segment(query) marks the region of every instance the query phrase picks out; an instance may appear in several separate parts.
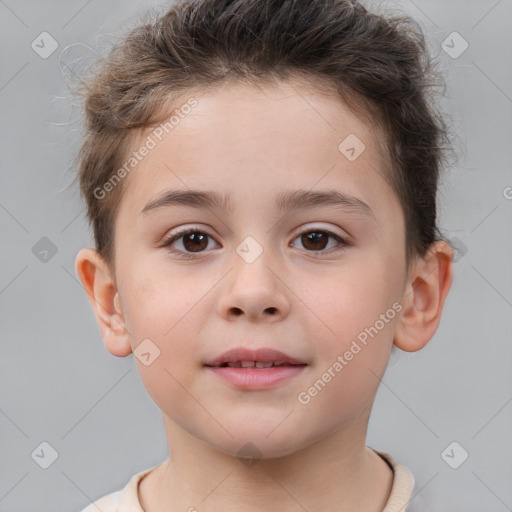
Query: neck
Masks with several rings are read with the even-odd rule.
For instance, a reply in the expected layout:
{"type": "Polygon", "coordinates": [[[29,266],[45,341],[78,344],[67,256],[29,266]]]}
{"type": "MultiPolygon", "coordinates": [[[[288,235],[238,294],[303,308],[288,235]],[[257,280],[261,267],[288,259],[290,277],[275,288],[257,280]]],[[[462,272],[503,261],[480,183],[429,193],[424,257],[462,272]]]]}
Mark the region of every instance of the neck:
{"type": "Polygon", "coordinates": [[[362,510],[369,512],[379,512],[383,510],[390,494],[393,478],[392,471],[384,460],[372,450],[365,446],[366,430],[362,429],[356,437],[353,432],[341,430],[285,457],[247,461],[220,451],[193,436],[164,416],[171,457],[142,480],[139,489],[140,502],[145,512],[161,512],[188,511],[192,512],[237,511],[255,512],[278,509],[283,512],[295,512],[299,510],[317,510],[343,512],[362,510]]]}

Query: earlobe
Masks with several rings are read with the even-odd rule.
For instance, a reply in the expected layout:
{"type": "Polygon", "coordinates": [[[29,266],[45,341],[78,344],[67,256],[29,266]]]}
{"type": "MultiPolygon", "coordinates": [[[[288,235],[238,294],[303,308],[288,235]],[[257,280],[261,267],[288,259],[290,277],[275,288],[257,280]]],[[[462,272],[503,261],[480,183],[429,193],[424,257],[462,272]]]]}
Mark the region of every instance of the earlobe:
{"type": "Polygon", "coordinates": [[[93,249],[85,248],[78,253],[75,263],[75,270],[83,285],[94,311],[106,346],[109,352],[115,356],[122,357],[129,355],[132,351],[128,333],[126,329],[124,315],[120,305],[119,295],[107,265],[98,252],[93,249]]]}
{"type": "Polygon", "coordinates": [[[394,344],[402,350],[409,352],[421,350],[434,335],[439,325],[444,303],[453,279],[453,251],[450,245],[443,241],[438,241],[433,244],[424,258],[418,258],[411,271],[402,302],[404,306],[396,325],[394,337],[394,344]]]}

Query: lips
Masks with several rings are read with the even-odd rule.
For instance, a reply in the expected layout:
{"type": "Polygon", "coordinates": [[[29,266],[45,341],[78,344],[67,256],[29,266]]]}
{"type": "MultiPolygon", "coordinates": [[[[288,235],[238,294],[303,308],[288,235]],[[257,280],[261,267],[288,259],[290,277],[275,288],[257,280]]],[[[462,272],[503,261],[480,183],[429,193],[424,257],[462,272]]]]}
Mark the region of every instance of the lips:
{"type": "Polygon", "coordinates": [[[272,390],[279,386],[285,386],[306,371],[307,363],[282,352],[269,348],[261,348],[257,350],[251,350],[243,347],[239,347],[228,351],[205,364],[205,371],[212,375],[216,379],[220,379],[223,383],[227,383],[232,388],[248,392],[272,390]]]}
{"type": "Polygon", "coordinates": [[[281,366],[305,366],[307,363],[280,351],[270,348],[261,348],[256,350],[252,350],[242,347],[237,347],[221,354],[219,357],[205,363],[205,366],[216,367],[254,368],[262,369],[267,368],[281,366]]]}

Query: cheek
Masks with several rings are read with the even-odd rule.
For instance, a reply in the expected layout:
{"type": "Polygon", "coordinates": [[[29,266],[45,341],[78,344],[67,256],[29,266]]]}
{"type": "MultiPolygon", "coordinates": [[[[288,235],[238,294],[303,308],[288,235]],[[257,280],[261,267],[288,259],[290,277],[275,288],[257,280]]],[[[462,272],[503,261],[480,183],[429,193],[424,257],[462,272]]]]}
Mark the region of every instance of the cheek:
{"type": "Polygon", "coordinates": [[[307,304],[311,311],[307,311],[308,331],[316,336],[314,341],[317,360],[312,377],[303,391],[305,401],[310,400],[309,404],[300,406],[317,410],[324,418],[325,424],[333,427],[340,422],[349,421],[354,412],[359,410],[363,414],[372,402],[388,360],[393,338],[394,327],[401,305],[396,303],[396,289],[391,274],[395,270],[389,268],[385,258],[376,251],[374,254],[362,256],[330,273],[330,279],[311,279],[308,286],[307,304]]]}
{"type": "Polygon", "coordinates": [[[141,377],[151,395],[158,404],[163,397],[158,398],[162,393],[167,397],[178,392],[180,384],[187,385],[187,376],[197,371],[198,357],[197,345],[205,315],[197,315],[204,305],[200,299],[205,293],[202,286],[195,286],[190,279],[172,278],[155,267],[145,269],[138,264],[135,272],[131,272],[131,278],[119,280],[124,284],[121,292],[126,324],[129,334],[131,344],[141,377]],[[151,355],[145,358],[153,361],[148,365],[143,364],[144,358],[137,357],[142,351],[151,355]]]}
{"type": "MultiPolygon", "coordinates": [[[[352,341],[367,328],[372,326],[391,308],[398,295],[391,274],[394,270],[389,268],[386,260],[378,255],[358,255],[346,260],[338,267],[333,267],[322,273],[305,273],[301,278],[303,285],[297,295],[303,299],[304,304],[297,302],[299,308],[305,311],[298,314],[308,319],[309,333],[317,333],[318,339],[314,340],[320,358],[329,357],[349,349],[352,341]]],[[[391,318],[385,318],[390,321],[378,326],[384,337],[389,335],[392,329],[391,318]]],[[[389,316],[394,316],[394,309],[389,316]]]]}
{"type": "Polygon", "coordinates": [[[149,349],[144,348],[144,352],[152,352],[156,355],[150,364],[146,365],[143,357],[137,357],[143,351],[134,347],[134,354],[140,377],[149,395],[162,411],[173,418],[193,418],[197,411],[197,405],[191,397],[194,392],[194,376],[198,374],[199,354],[197,341],[199,337],[198,326],[192,313],[194,304],[182,299],[160,297],[160,300],[152,299],[138,301],[132,314],[132,346],[138,344],[142,338],[149,349]]]}
{"type": "Polygon", "coordinates": [[[379,385],[379,381],[386,367],[392,343],[394,327],[400,306],[393,308],[393,294],[386,284],[382,265],[367,266],[358,274],[352,271],[331,280],[322,293],[319,289],[309,295],[313,309],[320,319],[310,314],[309,332],[316,333],[314,342],[317,359],[310,379],[304,388],[300,407],[304,407],[312,417],[321,417],[325,428],[337,428],[344,423],[354,421],[355,415],[368,413],[379,385]]]}
{"type": "Polygon", "coordinates": [[[154,337],[162,341],[172,339],[175,332],[179,330],[181,322],[193,313],[194,307],[204,292],[200,291],[206,286],[198,282],[193,273],[186,266],[178,269],[167,264],[164,257],[150,258],[142,256],[140,263],[133,261],[131,266],[127,265],[125,269],[123,283],[123,291],[122,296],[127,296],[123,302],[127,304],[125,310],[126,318],[136,342],[142,337],[154,337]]]}

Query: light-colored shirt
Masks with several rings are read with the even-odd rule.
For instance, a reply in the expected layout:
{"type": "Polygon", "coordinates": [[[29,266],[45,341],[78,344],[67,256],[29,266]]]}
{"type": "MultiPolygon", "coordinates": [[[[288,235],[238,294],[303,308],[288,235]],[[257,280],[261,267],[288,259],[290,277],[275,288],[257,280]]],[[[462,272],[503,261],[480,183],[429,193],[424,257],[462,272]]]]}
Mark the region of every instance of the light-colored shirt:
{"type": "MultiPolygon", "coordinates": [[[[421,498],[413,495],[415,481],[412,473],[408,468],[397,463],[389,454],[375,450],[388,464],[391,468],[393,472],[393,480],[391,492],[383,512],[431,512],[425,505],[421,498]]],[[[122,490],[113,493],[105,496],[97,500],[85,508],[81,512],[131,512],[145,512],[140,503],[138,491],[138,486],[142,479],[158,466],[157,465],[139,472],[133,476],[122,490]]]]}

